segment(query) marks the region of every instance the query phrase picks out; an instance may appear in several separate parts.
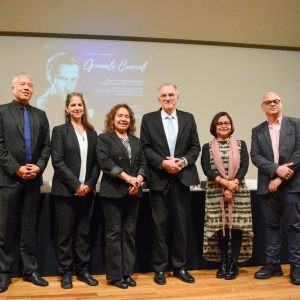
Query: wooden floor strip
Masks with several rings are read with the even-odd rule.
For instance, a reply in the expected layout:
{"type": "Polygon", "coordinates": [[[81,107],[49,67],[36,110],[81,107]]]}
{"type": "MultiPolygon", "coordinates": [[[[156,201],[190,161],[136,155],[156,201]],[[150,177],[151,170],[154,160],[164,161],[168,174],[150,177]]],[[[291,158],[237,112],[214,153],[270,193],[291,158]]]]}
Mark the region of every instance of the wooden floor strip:
{"type": "Polygon", "coordinates": [[[8,300],[12,299],[23,300],[92,300],[100,299],[115,300],[136,300],[140,299],[144,300],[149,299],[157,300],[188,299],[188,300],[201,299],[217,300],[222,299],[236,299],[243,300],[252,299],[263,300],[267,299],[278,300],[287,300],[300,299],[300,285],[295,285],[291,284],[289,275],[290,269],[290,265],[283,265],[284,276],[272,278],[265,280],[258,280],[254,278],[254,274],[260,267],[245,267],[240,269],[240,273],[237,279],[231,280],[217,279],[215,276],[216,270],[195,270],[190,272],[195,278],[196,282],[192,284],[183,283],[177,278],[168,273],[166,285],[160,286],[153,282],[153,273],[135,273],[132,277],[137,281],[137,287],[130,287],[125,290],[120,289],[114,286],[108,285],[104,275],[97,275],[93,276],[101,283],[95,287],[89,286],[73,277],[73,288],[68,290],[63,290],[60,286],[59,277],[45,277],[49,282],[49,287],[38,287],[28,282],[24,282],[21,278],[13,278],[8,290],[4,293],[0,293],[0,300],[8,300]]]}

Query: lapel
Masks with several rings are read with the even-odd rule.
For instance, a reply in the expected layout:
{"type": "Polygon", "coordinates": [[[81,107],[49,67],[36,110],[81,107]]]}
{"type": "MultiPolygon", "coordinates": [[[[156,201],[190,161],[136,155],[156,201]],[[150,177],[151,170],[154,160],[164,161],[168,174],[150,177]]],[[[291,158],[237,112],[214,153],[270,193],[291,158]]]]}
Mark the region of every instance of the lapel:
{"type": "Polygon", "coordinates": [[[162,108],[161,107],[158,111],[153,114],[153,122],[155,127],[157,128],[156,133],[157,134],[161,136],[161,138],[165,144],[165,145],[169,150],[169,146],[168,144],[166,135],[163,124],[162,120],[161,113],[162,108]]]}
{"type": "MultiPolygon", "coordinates": [[[[127,151],[125,147],[121,141],[121,140],[115,132],[111,134],[112,138],[118,146],[126,156],[128,160],[129,163],[129,157],[127,151]]],[[[129,134],[128,135],[129,137],[129,134]]]]}
{"type": "MultiPolygon", "coordinates": [[[[177,140],[178,142],[183,132],[184,125],[185,121],[184,115],[181,111],[177,110],[178,126],[178,132],[176,141],[176,145],[177,145],[177,140]]],[[[176,146],[175,147],[176,150],[176,146]]]]}
{"type": "Polygon", "coordinates": [[[33,117],[33,126],[31,126],[33,129],[33,134],[34,140],[32,141],[33,145],[32,144],[32,149],[36,149],[35,148],[39,134],[40,124],[38,114],[37,112],[33,112],[33,107],[29,105],[32,113],[30,116],[33,117]]]}
{"type": "Polygon", "coordinates": [[[17,109],[13,103],[12,101],[9,106],[9,109],[18,128],[22,137],[24,138],[24,134],[22,124],[19,113],[17,109]]]}
{"type": "Polygon", "coordinates": [[[75,130],[71,123],[70,122],[65,124],[66,128],[70,135],[73,141],[76,146],[77,152],[78,150],[79,157],[81,157],[80,154],[80,148],[78,140],[76,135],[75,130]]]}
{"type": "Polygon", "coordinates": [[[130,134],[128,134],[129,142],[130,142],[131,152],[131,167],[133,166],[136,156],[137,150],[136,139],[130,134]]]}
{"type": "Polygon", "coordinates": [[[279,143],[279,150],[280,148],[280,147],[286,135],[287,131],[287,126],[289,122],[288,118],[284,116],[282,118],[282,122],[280,130],[279,143]]]}
{"type": "Polygon", "coordinates": [[[268,144],[272,151],[273,153],[273,149],[270,135],[268,124],[268,123],[266,120],[262,125],[262,132],[264,135],[268,143],[268,144]]]}
{"type": "Polygon", "coordinates": [[[94,145],[92,133],[89,129],[86,129],[87,139],[88,143],[88,147],[87,160],[88,160],[91,155],[92,151],[94,151],[94,145]]]}

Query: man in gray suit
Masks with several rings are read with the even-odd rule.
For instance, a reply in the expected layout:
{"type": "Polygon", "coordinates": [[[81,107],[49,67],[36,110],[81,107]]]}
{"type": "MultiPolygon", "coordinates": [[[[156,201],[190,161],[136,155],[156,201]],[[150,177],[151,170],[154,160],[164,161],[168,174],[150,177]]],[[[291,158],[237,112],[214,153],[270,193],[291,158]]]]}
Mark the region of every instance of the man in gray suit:
{"type": "Polygon", "coordinates": [[[172,232],[172,241],[173,247],[172,251],[173,275],[185,282],[190,283],[194,283],[194,279],[185,268],[186,260],[186,230],[188,201],[190,197],[190,186],[199,184],[199,179],[195,163],[200,153],[200,147],[196,125],[193,115],[176,109],[176,105],[179,99],[179,93],[176,86],[168,83],[161,86],[158,91],[158,100],[162,108],[160,110],[143,115],[141,130],[141,137],[142,145],[145,155],[149,172],[149,186],[151,198],[152,211],[152,215],[154,223],[154,282],[161,285],[166,283],[165,273],[168,265],[168,248],[167,243],[169,232],[170,228],[172,232]]]}
{"type": "Polygon", "coordinates": [[[300,170],[300,119],[282,116],[282,109],[283,105],[279,96],[273,92],[269,92],[263,98],[261,106],[266,115],[267,120],[252,130],[251,158],[253,163],[258,169],[258,183],[257,192],[260,196],[261,200],[261,205],[265,219],[266,229],[266,248],[267,264],[254,274],[256,279],[266,279],[276,276],[282,276],[283,272],[280,263],[280,250],[281,242],[280,238],[281,220],[284,213],[288,236],[289,260],[291,267],[290,271],[291,283],[300,285],[300,170]]]}
{"type": "Polygon", "coordinates": [[[20,229],[21,233],[20,246],[20,250],[23,263],[23,280],[31,282],[36,285],[43,286],[47,286],[48,282],[43,279],[37,272],[37,264],[35,256],[35,246],[38,205],[40,198],[40,187],[42,184],[42,174],[46,167],[50,156],[50,145],[49,126],[46,113],[28,104],[33,94],[33,82],[31,76],[25,73],[21,73],[14,77],[12,84],[12,92],[14,96],[14,100],[10,103],[6,104],[0,106],[0,292],[6,291],[11,281],[11,267],[13,259],[14,245],[19,217],[20,214],[20,229]]]}

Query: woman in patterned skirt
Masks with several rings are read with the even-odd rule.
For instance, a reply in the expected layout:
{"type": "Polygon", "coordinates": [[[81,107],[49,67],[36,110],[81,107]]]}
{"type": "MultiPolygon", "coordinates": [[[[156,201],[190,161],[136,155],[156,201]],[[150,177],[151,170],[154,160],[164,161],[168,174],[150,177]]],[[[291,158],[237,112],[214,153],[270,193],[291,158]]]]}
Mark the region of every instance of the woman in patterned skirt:
{"type": "Polygon", "coordinates": [[[214,116],[210,127],[210,131],[214,138],[211,142],[204,145],[202,152],[201,163],[204,173],[207,177],[207,187],[206,194],[203,257],[210,261],[221,261],[221,265],[216,275],[217,278],[224,278],[228,280],[237,278],[238,273],[238,261],[244,261],[249,259],[252,254],[252,241],[253,237],[250,192],[245,183],[244,177],[247,173],[249,162],[249,156],[245,142],[241,140],[235,140],[232,136],[234,129],[233,123],[231,118],[227,112],[220,112],[214,116]]]}

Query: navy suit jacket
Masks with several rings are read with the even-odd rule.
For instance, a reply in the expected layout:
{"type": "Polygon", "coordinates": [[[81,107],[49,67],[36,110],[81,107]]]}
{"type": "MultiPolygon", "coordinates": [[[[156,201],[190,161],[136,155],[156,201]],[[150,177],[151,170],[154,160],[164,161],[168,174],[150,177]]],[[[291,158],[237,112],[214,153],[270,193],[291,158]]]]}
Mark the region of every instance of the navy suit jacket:
{"type": "MultiPolygon", "coordinates": [[[[149,189],[161,191],[166,187],[169,177],[169,173],[165,170],[160,168],[161,164],[170,154],[167,138],[165,133],[161,116],[161,108],[160,110],[146,114],[143,117],[141,127],[141,139],[149,171],[149,189]]],[[[189,113],[177,110],[178,124],[178,132],[175,149],[175,157],[178,158],[184,157],[188,160],[188,165],[175,175],[186,186],[197,185],[199,184],[199,177],[195,163],[200,153],[200,145],[195,121],[193,115],[189,113]]]]}
{"type": "MultiPolygon", "coordinates": [[[[74,196],[76,188],[80,186],[81,183],[79,179],[81,163],[80,146],[74,129],[71,123],[67,123],[53,128],[51,142],[51,157],[54,170],[51,193],[54,195],[64,196],[69,197],[74,196]]],[[[96,154],[97,135],[96,131],[87,129],[88,151],[87,155],[85,184],[89,186],[92,190],[85,196],[89,197],[94,197],[96,184],[100,173],[97,161],[96,154]]]]}
{"type": "Polygon", "coordinates": [[[288,180],[282,183],[281,186],[288,192],[300,192],[300,171],[299,173],[300,165],[300,119],[283,116],[280,133],[279,150],[279,164],[274,163],[274,157],[271,139],[269,131],[268,122],[266,121],[252,129],[252,139],[250,155],[251,155],[252,162],[258,169],[258,183],[257,194],[265,194],[269,192],[268,186],[271,180],[277,177],[276,169],[281,165],[293,162],[294,164],[290,167],[294,172],[293,176],[288,180]]]}
{"type": "MultiPolygon", "coordinates": [[[[0,105],[0,187],[17,187],[25,181],[15,173],[20,167],[25,165],[25,140],[24,138],[22,120],[15,104],[12,101],[11,103],[0,105]]],[[[30,180],[31,185],[41,186],[43,183],[42,178],[42,174],[46,167],[50,156],[50,143],[49,124],[45,112],[30,105],[29,106],[31,111],[30,116],[31,120],[32,136],[32,163],[40,167],[41,171],[35,178],[30,180]]]]}
{"type": "MultiPolygon", "coordinates": [[[[103,133],[98,136],[97,149],[97,157],[100,167],[103,172],[100,187],[99,195],[108,198],[117,198],[124,197],[128,192],[128,183],[118,177],[117,174],[123,171],[130,175],[135,177],[141,174],[146,182],[148,176],[146,162],[142,149],[140,140],[136,137],[130,134],[128,134],[131,150],[131,165],[130,163],[127,151],[125,147],[116,133],[103,133]]],[[[140,199],[142,196],[142,189],[140,188],[136,196],[140,199]]]]}

